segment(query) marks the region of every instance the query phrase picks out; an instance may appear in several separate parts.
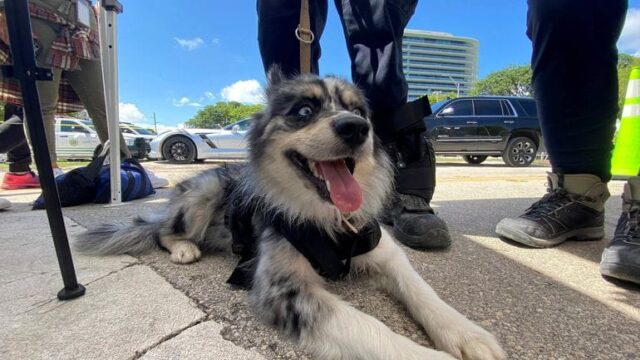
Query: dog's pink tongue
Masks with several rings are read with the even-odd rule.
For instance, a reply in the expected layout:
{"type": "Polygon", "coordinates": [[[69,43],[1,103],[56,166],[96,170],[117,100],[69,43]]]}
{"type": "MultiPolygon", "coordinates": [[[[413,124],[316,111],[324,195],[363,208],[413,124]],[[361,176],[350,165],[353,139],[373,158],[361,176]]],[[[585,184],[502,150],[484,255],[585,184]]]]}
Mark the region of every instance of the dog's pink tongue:
{"type": "Polygon", "coordinates": [[[330,184],[330,196],[333,203],[341,212],[346,213],[356,211],[361,205],[363,201],[362,191],[358,183],[351,174],[343,160],[337,160],[335,161],[322,161],[317,163],[321,172],[324,177],[330,184]]]}

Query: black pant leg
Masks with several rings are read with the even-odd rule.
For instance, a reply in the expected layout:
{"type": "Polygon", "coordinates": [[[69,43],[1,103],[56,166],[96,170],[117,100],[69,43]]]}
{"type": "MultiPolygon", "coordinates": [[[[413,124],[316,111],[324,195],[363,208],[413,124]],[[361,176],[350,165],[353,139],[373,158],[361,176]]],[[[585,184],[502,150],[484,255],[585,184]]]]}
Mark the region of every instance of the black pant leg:
{"type": "Polygon", "coordinates": [[[30,170],[31,158],[31,154],[24,131],[22,116],[22,112],[20,108],[14,105],[6,104],[4,108],[4,123],[0,124],[0,153],[7,153],[7,159],[9,166],[9,172],[25,172],[30,170]]]}
{"type": "MultiPolygon", "coordinates": [[[[300,49],[299,42],[294,33],[299,23],[301,2],[297,0],[257,0],[258,22],[258,42],[265,73],[275,64],[279,65],[285,75],[289,76],[300,73],[300,49]]],[[[315,38],[311,46],[311,72],[319,74],[319,60],[321,55],[320,40],[327,19],[327,0],[309,0],[309,6],[311,30],[314,34],[315,38]]]]}
{"type": "Polygon", "coordinates": [[[394,110],[406,103],[408,88],[402,68],[402,40],[403,32],[414,11],[418,0],[384,0],[350,1],[335,0],[335,4],[341,20],[352,65],[351,69],[353,82],[364,90],[373,111],[382,111],[394,110]]]}
{"type": "Polygon", "coordinates": [[[430,202],[435,188],[435,159],[432,148],[428,145],[422,133],[426,130],[423,118],[430,113],[428,100],[424,99],[406,104],[408,87],[402,68],[402,38],[405,27],[413,14],[418,0],[387,0],[347,1],[335,0],[340,17],[352,65],[352,75],[354,83],[364,90],[373,114],[372,119],[376,134],[386,146],[396,166],[396,190],[403,194],[419,196],[430,202]]]}
{"type": "Polygon", "coordinates": [[[533,83],[543,135],[554,172],[560,172],[568,174],[585,173],[597,175],[604,181],[610,180],[610,161],[615,122],[618,111],[617,54],[616,43],[623,25],[628,4],[626,0],[528,0],[527,33],[532,41],[533,49],[532,57],[533,83]]]}

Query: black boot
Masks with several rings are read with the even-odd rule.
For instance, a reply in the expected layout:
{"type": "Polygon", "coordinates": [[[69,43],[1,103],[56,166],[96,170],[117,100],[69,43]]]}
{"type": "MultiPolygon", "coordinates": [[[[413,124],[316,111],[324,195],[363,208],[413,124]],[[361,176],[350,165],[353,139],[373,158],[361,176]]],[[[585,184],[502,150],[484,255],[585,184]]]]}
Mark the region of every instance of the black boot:
{"type": "Polygon", "coordinates": [[[640,177],[633,177],[625,186],[623,197],[623,210],[618,222],[614,237],[602,254],[602,259],[600,265],[601,274],[611,277],[640,284],[640,177]]]}
{"type": "Polygon", "coordinates": [[[449,247],[451,243],[451,238],[446,223],[437,216],[426,200],[419,197],[411,195],[398,194],[391,211],[386,218],[386,223],[393,226],[393,233],[396,239],[405,245],[415,249],[423,250],[430,249],[443,249],[449,247]]]}
{"type": "Polygon", "coordinates": [[[431,144],[426,141],[424,134],[426,128],[423,118],[431,113],[427,97],[423,97],[392,111],[374,113],[373,120],[376,131],[396,169],[395,178],[396,191],[390,204],[386,208],[385,213],[381,216],[380,221],[389,225],[393,225],[393,232],[396,238],[405,245],[417,249],[441,249],[450,246],[451,240],[446,223],[436,216],[429,204],[435,189],[435,156],[431,144]]]}
{"type": "Polygon", "coordinates": [[[396,168],[395,184],[396,188],[392,197],[385,211],[380,218],[381,222],[393,227],[393,233],[396,239],[405,245],[415,249],[423,250],[432,249],[443,249],[449,247],[451,243],[451,238],[446,223],[435,214],[429,203],[435,188],[435,157],[429,144],[421,137],[414,142],[423,142],[422,146],[412,154],[423,154],[418,158],[408,162],[403,154],[408,152],[406,148],[399,147],[397,143],[387,145],[387,151],[394,161],[396,168]]]}

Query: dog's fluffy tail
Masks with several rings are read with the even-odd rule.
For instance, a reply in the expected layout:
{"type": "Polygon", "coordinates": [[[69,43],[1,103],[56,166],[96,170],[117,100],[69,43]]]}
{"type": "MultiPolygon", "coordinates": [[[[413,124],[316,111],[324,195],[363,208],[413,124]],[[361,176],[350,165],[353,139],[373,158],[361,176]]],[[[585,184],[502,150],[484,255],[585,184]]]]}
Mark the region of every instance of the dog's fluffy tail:
{"type": "Polygon", "coordinates": [[[159,235],[158,231],[160,219],[148,220],[137,218],[132,225],[119,225],[105,224],[81,234],[74,243],[74,249],[82,253],[90,255],[115,255],[128,253],[129,254],[140,254],[158,247],[159,235]]]}

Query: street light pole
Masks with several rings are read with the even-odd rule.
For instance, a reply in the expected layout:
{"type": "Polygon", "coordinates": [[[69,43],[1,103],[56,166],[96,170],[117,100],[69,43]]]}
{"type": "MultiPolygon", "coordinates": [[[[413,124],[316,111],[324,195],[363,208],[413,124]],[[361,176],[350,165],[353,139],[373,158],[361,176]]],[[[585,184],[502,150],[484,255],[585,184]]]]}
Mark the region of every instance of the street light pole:
{"type": "Polygon", "coordinates": [[[457,89],[457,97],[460,97],[460,83],[455,81],[454,77],[453,79],[449,74],[448,77],[455,85],[457,89]]]}

